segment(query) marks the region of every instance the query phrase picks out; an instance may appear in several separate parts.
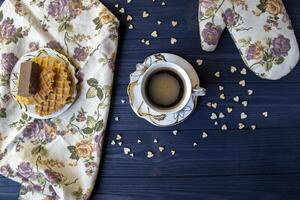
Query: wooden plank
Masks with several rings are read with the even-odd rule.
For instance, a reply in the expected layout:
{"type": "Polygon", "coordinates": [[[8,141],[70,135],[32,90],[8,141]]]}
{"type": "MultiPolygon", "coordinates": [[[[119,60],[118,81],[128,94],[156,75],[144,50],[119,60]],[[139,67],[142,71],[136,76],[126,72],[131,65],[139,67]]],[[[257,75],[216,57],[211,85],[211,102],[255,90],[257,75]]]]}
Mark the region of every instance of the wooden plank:
{"type": "Polygon", "coordinates": [[[162,177],[150,178],[146,177],[142,178],[131,177],[127,178],[120,177],[114,178],[108,178],[104,177],[95,185],[95,194],[93,199],[110,200],[157,199],[174,199],[179,200],[183,199],[194,200],[213,200],[236,199],[250,200],[257,199],[269,200],[274,199],[279,199],[298,200],[300,191],[299,182],[300,178],[300,174],[270,175],[244,176],[205,177],[184,177],[180,178],[174,177],[162,177]]]}
{"type": "Polygon", "coordinates": [[[162,131],[161,129],[154,131],[133,131],[109,132],[106,143],[101,173],[101,177],[125,177],[164,176],[174,176],[178,177],[193,176],[223,176],[228,175],[282,173],[300,173],[300,163],[298,162],[300,154],[300,140],[299,129],[270,129],[253,131],[249,130],[236,131],[234,130],[226,132],[218,131],[208,131],[208,138],[202,139],[202,129],[197,129],[188,131],[179,129],[177,136],[173,136],[172,131],[162,131]],[[110,143],[115,137],[117,133],[122,135],[123,146],[122,147],[110,145],[110,143]],[[124,154],[123,147],[128,147],[136,155],[132,158],[124,154]],[[155,157],[149,160],[146,156],[147,151],[154,151],[155,157]],[[165,151],[160,153],[158,149],[159,144],[165,146],[165,151]],[[175,156],[171,156],[170,152],[171,148],[176,150],[175,156]],[[143,143],[137,144],[137,139],[141,139],[143,143]],[[157,145],[152,141],[156,138],[158,139],[157,145]],[[193,147],[195,140],[199,146],[193,147]]]}

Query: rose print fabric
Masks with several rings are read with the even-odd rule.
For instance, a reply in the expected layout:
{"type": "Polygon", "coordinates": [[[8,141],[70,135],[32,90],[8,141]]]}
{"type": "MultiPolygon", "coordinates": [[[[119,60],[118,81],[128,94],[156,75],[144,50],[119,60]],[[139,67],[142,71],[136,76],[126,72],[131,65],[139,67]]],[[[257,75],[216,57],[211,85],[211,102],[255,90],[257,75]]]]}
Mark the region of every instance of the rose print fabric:
{"type": "Polygon", "coordinates": [[[57,200],[88,199],[92,191],[97,175],[102,150],[103,138],[108,116],[118,38],[118,20],[97,0],[6,0],[0,8],[0,151],[0,174],[21,183],[20,198],[33,200],[46,199],[57,200]],[[9,83],[12,69],[17,61],[24,53],[36,50],[43,47],[52,48],[67,56],[77,69],[77,76],[80,81],[78,85],[78,97],[74,104],[64,113],[56,118],[45,120],[33,119],[21,111],[17,103],[11,98],[9,83]]]}
{"type": "Polygon", "coordinates": [[[214,51],[217,46],[224,28],[228,29],[246,65],[256,74],[261,78],[274,80],[279,79],[288,74],[296,65],[299,59],[299,50],[296,38],[292,26],[291,21],[281,0],[200,0],[199,13],[199,23],[200,27],[201,43],[203,50],[208,51],[214,51]]]}

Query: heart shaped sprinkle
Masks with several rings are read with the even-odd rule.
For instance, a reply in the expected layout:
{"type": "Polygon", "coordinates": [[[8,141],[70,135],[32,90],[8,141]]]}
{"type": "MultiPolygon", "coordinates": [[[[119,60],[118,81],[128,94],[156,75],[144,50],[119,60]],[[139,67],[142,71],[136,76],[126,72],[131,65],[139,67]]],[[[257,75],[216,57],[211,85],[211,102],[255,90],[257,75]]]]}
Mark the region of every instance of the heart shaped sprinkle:
{"type": "Polygon", "coordinates": [[[130,153],[129,155],[130,157],[134,157],[134,153],[130,153]]]}
{"type": "Polygon", "coordinates": [[[176,154],[176,150],[171,150],[171,154],[174,155],[176,154]]]}
{"type": "Polygon", "coordinates": [[[257,128],[256,125],[251,125],[252,130],[255,130],[257,128]]]}
{"type": "Polygon", "coordinates": [[[245,75],[247,74],[247,72],[246,68],[243,68],[240,72],[240,74],[245,75]]]}
{"type": "Polygon", "coordinates": [[[239,123],[238,126],[238,127],[240,130],[246,127],[245,126],[243,123],[239,123]]]}
{"type": "Polygon", "coordinates": [[[130,148],[124,147],[124,149],[123,150],[125,155],[128,155],[131,150],[130,148]]]}
{"type": "Polygon", "coordinates": [[[230,69],[231,73],[235,73],[237,70],[237,68],[233,66],[231,66],[230,69]]]}
{"type": "Polygon", "coordinates": [[[154,139],[153,141],[154,143],[158,143],[158,139],[154,139]]]}
{"type": "Polygon", "coordinates": [[[132,30],[134,27],[131,23],[128,27],[128,29],[132,30]]]}
{"type": "Polygon", "coordinates": [[[149,46],[151,44],[149,40],[146,40],[145,43],[145,45],[149,46]]]}
{"type": "Polygon", "coordinates": [[[220,114],[219,112],[219,117],[220,119],[225,118],[225,115],[221,112],[220,114]]]}
{"type": "Polygon", "coordinates": [[[177,21],[173,20],[171,23],[173,27],[176,27],[178,23],[177,21]]]}
{"type": "Polygon", "coordinates": [[[268,117],[268,112],[264,112],[261,114],[265,117],[268,117]]]}
{"type": "Polygon", "coordinates": [[[175,137],[178,133],[178,130],[173,130],[172,132],[175,137]]]}
{"type": "Polygon", "coordinates": [[[215,77],[220,78],[221,75],[220,72],[216,72],[214,75],[215,77]]]}
{"type": "Polygon", "coordinates": [[[202,133],[202,138],[204,139],[208,137],[208,134],[205,132],[202,133]]]}
{"type": "Polygon", "coordinates": [[[212,103],[211,107],[212,105],[212,108],[216,109],[218,104],[216,103],[212,103]]]}
{"type": "Polygon", "coordinates": [[[248,106],[248,101],[243,101],[242,104],[245,108],[246,107],[248,106]]]}
{"type": "Polygon", "coordinates": [[[218,126],[218,122],[216,120],[214,123],[215,126],[218,126]]]}
{"type": "Polygon", "coordinates": [[[253,93],[253,90],[248,89],[250,90],[248,90],[248,94],[250,97],[253,93]]]}
{"type": "Polygon", "coordinates": [[[197,142],[193,142],[193,147],[197,146],[199,144],[197,142]]]}
{"type": "Polygon", "coordinates": [[[118,141],[122,139],[122,136],[119,134],[116,135],[116,140],[118,140],[118,141]]]}
{"type": "Polygon", "coordinates": [[[201,66],[203,64],[203,60],[201,59],[197,59],[196,61],[198,66],[201,66]]]}
{"type": "Polygon", "coordinates": [[[147,158],[151,158],[154,157],[154,153],[152,151],[148,151],[147,154],[147,158]]]}
{"type": "Polygon", "coordinates": [[[229,129],[228,128],[226,124],[223,124],[221,128],[221,130],[225,131],[229,129]]]}
{"type": "Polygon", "coordinates": [[[236,102],[239,102],[239,96],[236,96],[232,99],[236,102]]]}
{"type": "Polygon", "coordinates": [[[142,142],[142,140],[141,139],[137,139],[137,142],[138,144],[142,142]]]}
{"type": "Polygon", "coordinates": [[[223,91],[224,89],[224,87],[223,86],[219,86],[219,91],[223,91]]]}
{"type": "Polygon", "coordinates": [[[120,8],[119,11],[121,13],[125,13],[125,9],[124,8],[120,8]]]}
{"type": "Polygon", "coordinates": [[[151,36],[155,38],[158,37],[158,32],[156,30],[152,32],[151,35],[151,36]]]}
{"type": "Polygon", "coordinates": [[[150,15],[151,14],[146,11],[143,11],[142,17],[144,18],[148,18],[150,15]]]}
{"type": "Polygon", "coordinates": [[[242,120],[247,118],[248,117],[246,113],[242,112],[240,117],[242,120]]]}
{"type": "Polygon", "coordinates": [[[177,44],[177,39],[173,37],[172,37],[170,41],[170,42],[173,46],[176,42],[177,44]]]}
{"type": "Polygon", "coordinates": [[[227,109],[228,114],[229,112],[230,114],[233,110],[233,108],[229,107],[227,109]]]}
{"type": "Polygon", "coordinates": [[[115,140],[112,140],[111,142],[111,146],[112,144],[113,146],[116,144],[115,140]]]}
{"type": "Polygon", "coordinates": [[[208,107],[212,107],[212,103],[210,102],[209,102],[205,105],[208,107]]]}
{"type": "Polygon", "coordinates": [[[127,20],[128,21],[132,21],[133,19],[131,15],[127,15],[126,21],[127,20]]]}
{"type": "Polygon", "coordinates": [[[219,117],[217,117],[216,113],[212,113],[210,118],[211,120],[215,120],[219,117]]]}
{"type": "Polygon", "coordinates": [[[123,142],[121,142],[121,141],[117,143],[119,145],[117,146],[122,146],[123,142]]]}
{"type": "Polygon", "coordinates": [[[224,96],[226,95],[222,93],[219,98],[224,100],[226,97],[224,96]]]}
{"type": "Polygon", "coordinates": [[[159,25],[163,24],[162,23],[162,21],[158,20],[157,23],[159,25]]]}
{"type": "Polygon", "coordinates": [[[243,87],[247,86],[246,85],[246,81],[245,80],[241,80],[240,82],[239,80],[239,85],[243,87]]]}
{"type": "Polygon", "coordinates": [[[158,148],[160,152],[163,152],[165,149],[165,147],[163,146],[159,146],[158,148]]]}

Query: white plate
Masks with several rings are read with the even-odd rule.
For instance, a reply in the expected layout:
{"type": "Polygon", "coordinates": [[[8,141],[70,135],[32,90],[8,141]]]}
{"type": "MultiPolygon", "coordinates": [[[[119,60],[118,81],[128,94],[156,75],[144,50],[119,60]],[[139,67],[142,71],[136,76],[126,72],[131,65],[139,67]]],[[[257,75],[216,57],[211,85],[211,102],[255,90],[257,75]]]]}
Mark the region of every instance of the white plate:
{"type": "Polygon", "coordinates": [[[21,64],[27,61],[32,59],[34,57],[44,57],[49,56],[57,58],[62,61],[67,63],[68,65],[69,71],[70,71],[73,78],[72,82],[73,86],[75,89],[72,96],[71,100],[65,105],[59,111],[46,116],[41,116],[36,113],[33,105],[28,105],[30,106],[23,105],[18,102],[22,110],[28,115],[34,118],[39,119],[46,119],[53,118],[58,116],[67,110],[73,103],[76,97],[77,93],[76,86],[78,81],[75,75],[75,68],[64,55],[61,54],[52,49],[47,48],[43,48],[36,51],[27,53],[20,58],[14,67],[11,74],[10,81],[10,89],[12,96],[16,99],[18,88],[18,83],[19,75],[21,64]]]}
{"type": "Polygon", "coordinates": [[[161,114],[157,113],[147,106],[145,104],[142,98],[141,93],[139,89],[140,79],[147,69],[157,63],[161,63],[168,62],[176,64],[184,69],[190,77],[192,82],[192,87],[200,86],[200,82],[197,73],[194,69],[192,65],[184,59],[176,55],[167,53],[159,53],[150,56],[146,58],[143,64],[138,64],[135,71],[130,76],[130,82],[128,86],[127,92],[129,97],[130,104],[134,112],[140,117],[146,120],[152,124],[156,126],[162,127],[173,126],[182,122],[193,112],[197,104],[197,97],[193,96],[190,99],[187,105],[180,111],[175,113],[171,113],[161,114]]]}

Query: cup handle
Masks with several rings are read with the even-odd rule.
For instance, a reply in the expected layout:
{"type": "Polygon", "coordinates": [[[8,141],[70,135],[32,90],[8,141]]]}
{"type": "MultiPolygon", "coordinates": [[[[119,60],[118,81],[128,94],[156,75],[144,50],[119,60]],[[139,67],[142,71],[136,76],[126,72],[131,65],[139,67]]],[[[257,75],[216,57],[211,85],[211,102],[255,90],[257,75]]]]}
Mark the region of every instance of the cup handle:
{"type": "Polygon", "coordinates": [[[206,94],[206,89],[199,86],[195,86],[197,87],[193,88],[192,93],[193,96],[205,96],[206,94]]]}

